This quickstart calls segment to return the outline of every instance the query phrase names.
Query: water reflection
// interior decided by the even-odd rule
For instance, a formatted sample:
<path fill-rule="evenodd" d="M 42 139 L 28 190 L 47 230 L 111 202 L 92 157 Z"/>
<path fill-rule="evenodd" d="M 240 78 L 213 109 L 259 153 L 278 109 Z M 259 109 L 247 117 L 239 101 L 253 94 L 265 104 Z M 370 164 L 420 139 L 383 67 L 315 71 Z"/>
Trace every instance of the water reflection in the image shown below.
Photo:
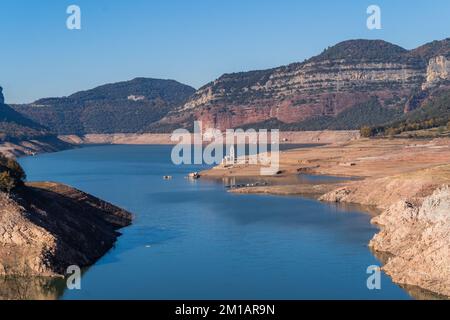
<path fill-rule="evenodd" d="M 64 292 L 65 284 L 64 279 L 58 278 L 26 277 L 11 276 L 7 277 L 0 277 L 0 300 L 55 300 L 60 298 Z"/>
<path fill-rule="evenodd" d="M 450 300 L 450 298 L 427 290 L 419 287 L 410 285 L 400 284 L 399 286 L 405 290 L 411 297 L 417 300 Z M 382 252 L 376 251 L 370 248 L 371 253 L 376 257 L 376 259 L 380 261 L 383 266 L 394 256 L 391 254 L 386 252 Z"/>

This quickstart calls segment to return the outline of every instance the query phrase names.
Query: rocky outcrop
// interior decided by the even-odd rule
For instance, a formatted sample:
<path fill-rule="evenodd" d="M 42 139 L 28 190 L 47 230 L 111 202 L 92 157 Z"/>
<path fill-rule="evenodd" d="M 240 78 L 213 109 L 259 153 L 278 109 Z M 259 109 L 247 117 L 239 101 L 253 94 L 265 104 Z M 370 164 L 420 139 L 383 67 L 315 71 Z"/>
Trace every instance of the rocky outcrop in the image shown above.
<path fill-rule="evenodd" d="M 419 287 L 446 297 L 450 297 L 450 188 L 450 165 L 443 165 L 423 170 L 415 171 L 399 175 L 353 182 L 323 195 L 319 200 L 342 203 L 353 203 L 374 206 L 382 210 L 381 214 L 373 219 L 372 223 L 380 226 L 381 230 L 370 242 L 370 246 L 383 263 L 385 272 L 397 283 Z"/>
<path fill-rule="evenodd" d="M 423 76 L 423 71 L 413 64 L 391 63 L 355 63 L 344 60 L 334 61 L 313 62 L 275 69 L 254 83 L 230 89 L 225 89 L 239 80 L 232 79 L 240 75 L 226 75 L 217 80 L 212 84 L 201 89 L 172 117 L 165 121 L 179 121 L 180 113 L 188 115 L 202 121 L 206 127 L 216 127 L 222 130 L 265 121 L 271 119 L 275 119 L 283 123 L 297 123 L 314 117 L 335 116 L 348 109 L 367 102 L 375 95 L 383 105 L 388 108 L 395 107 L 395 103 L 406 103 L 406 99 Z"/>
<path fill-rule="evenodd" d="M 438 56 L 431 59 L 428 66 L 426 76 L 426 82 L 422 86 L 423 90 L 431 88 L 436 86 L 443 81 L 450 80 L 450 59 L 444 56 Z"/>
<path fill-rule="evenodd" d="M 450 297 L 450 190 L 448 185 L 438 189 L 430 196 L 418 205 L 408 201 L 400 201 L 393 205 L 377 217 L 373 218 L 372 222 L 380 226 L 382 230 L 370 241 L 370 247 L 377 251 L 389 253 L 390 256 L 382 269 L 392 277 L 393 281 L 398 283 L 416 286 Z"/>
<path fill-rule="evenodd" d="M 0 192 L 0 276 L 39 276 L 52 277 L 64 275 L 68 266 L 76 265 L 82 268 L 91 265 L 111 248 L 119 235 L 117 229 L 129 225 L 131 221 L 131 214 L 122 209 L 75 189 L 56 183 L 33 183 L 19 190 L 13 196 Z"/>

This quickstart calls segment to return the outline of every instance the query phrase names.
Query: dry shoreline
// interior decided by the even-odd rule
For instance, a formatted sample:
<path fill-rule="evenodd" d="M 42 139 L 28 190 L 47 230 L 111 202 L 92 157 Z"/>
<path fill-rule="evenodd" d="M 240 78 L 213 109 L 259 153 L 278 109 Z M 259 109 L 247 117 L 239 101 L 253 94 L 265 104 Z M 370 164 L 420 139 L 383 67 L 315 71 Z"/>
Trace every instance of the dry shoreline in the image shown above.
<path fill-rule="evenodd" d="M 179 141 L 172 141 L 170 133 L 145 133 L 139 134 L 115 133 L 113 134 L 92 134 L 80 135 L 62 135 L 58 137 L 61 140 L 75 145 L 90 144 L 119 144 L 134 145 L 157 144 L 177 144 Z M 280 144 L 315 144 L 319 143 L 323 144 L 348 141 L 358 139 L 360 136 L 359 131 L 332 131 L 327 130 L 323 131 L 313 131 L 291 132 L 280 132 Z"/>
<path fill-rule="evenodd" d="M 382 213 L 372 220 L 381 227 L 380 233 L 371 241 L 370 246 L 377 255 L 385 255 L 393 258 L 383 260 L 384 270 L 398 284 L 424 289 L 450 298 L 450 254 L 448 249 L 450 238 L 450 191 L 443 186 L 450 185 L 450 138 L 419 140 L 407 139 L 379 140 L 358 139 L 354 132 L 336 134 L 329 132 L 299 133 L 295 139 L 292 137 L 283 143 L 315 144 L 319 142 L 332 144 L 322 146 L 284 151 L 280 152 L 280 166 L 281 174 L 271 178 L 279 180 L 303 173 L 357 178 L 356 180 L 342 181 L 336 183 L 300 185 L 292 183 L 234 189 L 235 193 L 262 193 L 282 195 L 296 195 L 312 197 L 325 201 L 356 204 L 378 208 Z M 117 134 L 113 135 L 66 136 L 60 138 L 74 146 L 86 144 L 170 144 L 170 135 L 136 135 Z M 231 168 L 215 168 L 201 173 L 203 178 L 258 177 L 260 167 L 248 165 L 237 165 Z M 419 289 L 417 297 L 424 293 Z M 47 150 L 36 150 L 37 154 Z M 436 203 L 444 205 L 439 207 Z"/>
<path fill-rule="evenodd" d="M 85 145 L 100 144 L 144 145 L 174 145 L 180 143 L 177 141 L 172 141 L 170 133 L 141 133 L 137 134 L 125 133 L 114 133 L 112 134 L 97 134 L 75 135 L 60 135 L 57 137 L 51 137 L 31 140 L 13 141 L 4 141 L 0 142 L 0 152 L 10 157 L 18 157 L 34 155 L 42 153 L 56 152 Z M 327 131 L 280 132 L 280 144 L 324 144 L 349 141 L 358 139 L 360 135 L 358 131 Z M 189 134 L 185 137 L 190 139 Z M 182 140 L 184 142 L 190 140 Z"/>
<path fill-rule="evenodd" d="M 246 193 L 306 196 L 329 202 L 356 204 L 378 208 L 382 213 L 371 220 L 382 229 L 370 243 L 370 248 L 379 255 L 383 254 L 392 257 L 383 261 L 383 270 L 396 282 L 402 285 L 418 287 L 445 297 L 450 297 L 450 251 L 450 190 L 446 186 L 450 185 L 450 138 L 427 140 L 399 139 L 390 140 L 386 139 L 375 140 L 363 139 L 318 147 L 292 150 L 280 152 L 280 174 L 270 179 L 281 179 L 301 173 L 358 178 L 357 180 L 341 181 L 335 184 L 312 184 L 306 185 L 290 184 L 244 187 L 230 190 L 235 193 Z M 256 165 L 241 164 L 226 168 L 220 166 L 201 173 L 203 178 L 258 177 L 260 168 Z"/>

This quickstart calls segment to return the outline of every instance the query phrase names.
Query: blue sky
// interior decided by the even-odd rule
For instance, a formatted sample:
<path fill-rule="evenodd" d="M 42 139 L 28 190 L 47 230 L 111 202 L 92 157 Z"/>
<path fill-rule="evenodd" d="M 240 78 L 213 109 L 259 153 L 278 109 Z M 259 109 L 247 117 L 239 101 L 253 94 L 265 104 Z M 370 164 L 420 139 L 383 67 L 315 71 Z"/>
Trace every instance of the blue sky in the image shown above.
<path fill-rule="evenodd" d="M 358 38 L 381 39 L 395 43 L 409 49 L 433 40 L 450 37 L 450 0 L 371 0 L 316 0 L 312 1 L 292 0 L 75 0 L 68 1 L 64 0 L 2 0 L 0 4 L 0 84 L 3 88 L 8 103 L 29 102 L 42 97 L 66 95 L 101 84 L 131 79 L 139 76 L 178 80 L 197 88 L 225 73 L 273 67 L 303 60 L 321 52 L 324 48 L 343 40 Z M 66 28 L 66 8 L 72 4 L 80 5 L 82 13 L 82 30 L 71 31 Z M 366 8 L 372 4 L 380 5 L 382 12 L 382 30 L 367 30 L 366 25 Z"/>

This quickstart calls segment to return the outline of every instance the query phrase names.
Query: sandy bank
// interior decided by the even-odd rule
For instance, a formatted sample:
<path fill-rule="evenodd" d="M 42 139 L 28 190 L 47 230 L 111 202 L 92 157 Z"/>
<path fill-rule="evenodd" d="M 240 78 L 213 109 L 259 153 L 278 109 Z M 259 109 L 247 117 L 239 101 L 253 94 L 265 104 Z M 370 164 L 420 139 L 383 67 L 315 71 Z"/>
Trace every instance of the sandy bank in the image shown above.
<path fill-rule="evenodd" d="M 76 144 L 144 144 L 174 144 L 178 143 L 170 140 L 171 134 L 146 133 L 142 134 L 135 134 L 117 133 L 115 134 L 88 134 L 80 136 L 78 135 L 65 135 L 59 136 L 60 139 L 69 143 Z M 308 144 L 345 142 L 360 138 L 359 137 L 359 131 L 305 131 L 303 132 L 280 132 L 280 143 L 287 144 Z"/>

